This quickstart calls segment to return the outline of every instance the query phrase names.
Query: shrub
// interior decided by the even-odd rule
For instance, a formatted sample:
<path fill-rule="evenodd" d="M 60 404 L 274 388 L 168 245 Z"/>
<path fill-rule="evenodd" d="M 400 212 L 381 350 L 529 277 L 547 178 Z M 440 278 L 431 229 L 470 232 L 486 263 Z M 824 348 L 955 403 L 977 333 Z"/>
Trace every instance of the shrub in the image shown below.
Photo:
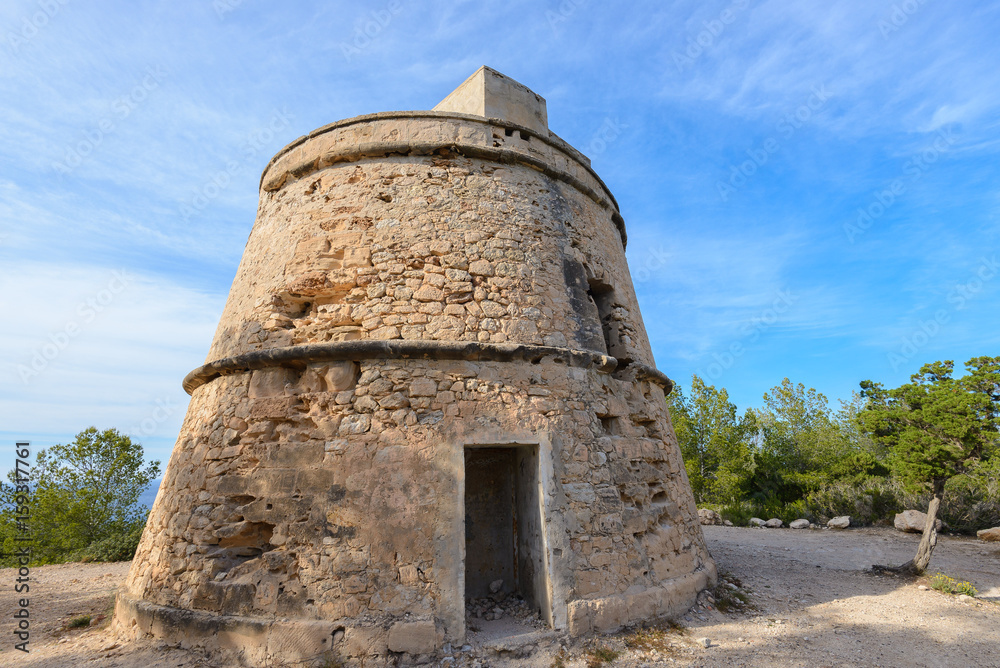
<path fill-rule="evenodd" d="M 881 520 L 892 520 L 895 514 L 904 510 L 903 493 L 900 485 L 894 481 L 884 478 L 869 478 L 859 483 L 845 482 L 834 482 L 811 494 L 806 498 L 806 503 L 812 512 L 822 521 L 826 521 L 834 517 L 848 515 L 852 517 L 852 524 L 871 525 Z"/>
<path fill-rule="evenodd" d="M 907 509 L 926 510 L 932 494 L 907 492 L 897 480 L 884 478 L 871 478 L 858 483 L 840 482 L 832 483 L 809 495 L 807 503 L 811 511 L 823 520 L 842 515 L 851 515 L 853 524 L 868 525 L 880 522 L 892 522 L 895 514 Z M 949 530 L 958 533 L 972 534 L 981 529 L 1000 525 L 1000 481 L 988 475 L 961 475 L 948 480 L 938 516 Z"/>
<path fill-rule="evenodd" d="M 723 519 L 731 522 L 736 526 L 746 527 L 749 523 L 749 519 L 754 516 L 751 502 L 747 501 L 740 501 L 719 506 L 715 509 Z"/>
<path fill-rule="evenodd" d="M 598 668 L 606 664 L 611 663 L 619 656 L 619 652 L 605 645 L 598 644 L 589 651 L 589 657 L 587 661 L 588 668 Z"/>
<path fill-rule="evenodd" d="M 814 522 L 817 518 L 803 499 L 789 503 L 783 503 L 773 496 L 761 499 L 749 499 L 712 508 L 717 511 L 724 520 L 728 520 L 736 526 L 748 526 L 751 517 L 756 517 L 766 520 L 773 518 L 780 518 L 786 525 L 797 519 L 804 518 Z"/>
<path fill-rule="evenodd" d="M 950 594 L 959 595 L 964 594 L 972 597 L 976 596 L 978 592 L 974 586 L 968 581 L 958 581 L 953 578 L 942 573 L 938 572 L 931 578 L 931 587 L 936 590 Z"/>
<path fill-rule="evenodd" d="M 84 616 L 79 616 L 72 619 L 67 622 L 66 627 L 68 629 L 74 629 L 88 627 L 92 619 L 90 615 L 82 615 Z"/>
<path fill-rule="evenodd" d="M 89 562 L 111 562 L 131 560 L 134 556 L 146 522 L 140 522 L 127 533 L 115 535 L 92 544 L 75 555 L 80 561 Z"/>
<path fill-rule="evenodd" d="M 959 533 L 973 534 L 978 530 L 1000 525 L 1000 481 L 996 478 L 962 475 L 949 480 L 945 487 L 946 491 L 938 515 L 951 531 Z M 920 499 L 924 508 L 930 498 L 929 494 Z"/>

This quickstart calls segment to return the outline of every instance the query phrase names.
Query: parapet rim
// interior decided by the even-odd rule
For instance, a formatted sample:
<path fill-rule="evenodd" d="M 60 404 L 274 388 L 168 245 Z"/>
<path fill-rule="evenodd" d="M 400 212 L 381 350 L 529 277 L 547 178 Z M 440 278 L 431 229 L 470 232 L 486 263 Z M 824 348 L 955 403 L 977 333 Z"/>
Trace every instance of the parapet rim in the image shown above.
<path fill-rule="evenodd" d="M 268 172 L 282 156 L 311 139 L 331 131 L 352 125 L 386 119 L 432 118 L 462 120 L 487 125 L 497 125 L 530 135 L 566 154 L 585 169 L 598 182 L 620 216 L 620 206 L 608 187 L 592 167 L 589 158 L 550 130 L 547 136 L 525 126 L 503 119 L 485 117 L 472 114 L 421 110 L 422 111 L 395 111 L 371 113 L 340 120 L 323 126 L 290 142 L 273 156 L 262 172 L 259 184 L 259 190 L 263 188 L 263 183 Z"/>

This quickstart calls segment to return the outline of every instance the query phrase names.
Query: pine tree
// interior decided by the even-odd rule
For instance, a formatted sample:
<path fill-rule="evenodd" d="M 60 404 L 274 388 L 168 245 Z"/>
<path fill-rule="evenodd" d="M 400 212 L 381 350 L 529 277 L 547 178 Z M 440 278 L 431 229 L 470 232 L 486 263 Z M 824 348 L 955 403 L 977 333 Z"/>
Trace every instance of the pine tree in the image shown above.
<path fill-rule="evenodd" d="M 861 383 L 862 395 L 868 403 L 858 416 L 859 425 L 891 449 L 893 473 L 910 488 L 932 493 L 923 534 L 915 558 L 899 567 L 874 567 L 878 569 L 911 574 L 922 574 L 928 565 L 936 542 L 936 519 L 947 480 L 972 468 L 996 443 L 1000 429 L 1000 357 L 977 357 L 966 362 L 967 374 L 959 378 L 953 378 L 954 363 L 950 360 L 925 364 L 909 383 L 887 391 L 881 384 L 866 380 Z"/>

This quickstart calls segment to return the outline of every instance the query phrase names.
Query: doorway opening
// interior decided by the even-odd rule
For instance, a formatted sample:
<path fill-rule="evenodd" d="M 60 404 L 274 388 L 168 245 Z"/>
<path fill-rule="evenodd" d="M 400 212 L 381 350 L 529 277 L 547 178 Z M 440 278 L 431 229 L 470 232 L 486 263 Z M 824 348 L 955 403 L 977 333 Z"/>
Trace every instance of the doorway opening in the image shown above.
<path fill-rule="evenodd" d="M 551 626 L 552 620 L 545 565 L 538 454 L 536 445 L 469 447 L 465 448 L 465 603 L 484 598 L 501 599 L 512 596 L 520 596 L 529 607 L 539 612 L 542 620 Z"/>

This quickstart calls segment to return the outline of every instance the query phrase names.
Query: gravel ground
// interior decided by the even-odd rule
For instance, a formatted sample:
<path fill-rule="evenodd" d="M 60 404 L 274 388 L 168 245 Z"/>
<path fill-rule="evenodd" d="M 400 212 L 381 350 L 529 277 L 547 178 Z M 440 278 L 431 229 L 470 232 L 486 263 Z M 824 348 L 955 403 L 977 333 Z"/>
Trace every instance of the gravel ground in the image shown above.
<path fill-rule="evenodd" d="M 640 633 L 633 631 L 566 643 L 534 628 L 521 629 L 526 646 L 492 640 L 434 661 L 433 666 L 508 666 L 574 668 L 602 665 L 636 668 L 647 666 L 888 667 L 1000 667 L 1000 546 L 966 538 L 941 537 L 931 564 L 931 573 L 939 571 L 974 584 L 980 592 L 977 600 L 966 601 L 922 587 L 929 582 L 870 576 L 863 571 L 874 563 L 902 563 L 911 557 L 920 538 L 885 529 L 814 530 L 754 529 L 705 526 L 706 539 L 721 571 L 748 594 L 752 608 L 723 614 L 710 603 L 691 610 L 674 628 L 663 626 Z M 127 573 L 128 563 L 113 564 L 70 564 L 32 569 L 30 654 L 13 649 L 11 610 L 15 609 L 14 569 L 0 570 L 0 666 L 149 668 L 226 666 L 226 662 L 150 641 L 121 644 L 106 629 L 115 590 Z M 94 621 L 93 626 L 67 630 L 70 620 L 89 615 Z"/>
<path fill-rule="evenodd" d="M 926 588 L 929 579 L 911 580 L 872 576 L 863 572 L 873 564 L 900 564 L 913 556 L 920 536 L 904 535 L 890 529 L 815 530 L 751 529 L 710 526 L 704 528 L 709 547 L 721 570 L 741 580 L 757 610 L 727 615 L 714 611 L 691 613 L 682 622 L 687 628 L 676 654 L 658 657 L 629 652 L 613 664 L 624 666 L 661 665 L 695 666 L 842 667 L 855 666 L 944 667 L 1000 666 L 1000 546 L 966 538 L 940 537 L 929 573 L 940 571 L 959 579 L 971 581 L 979 591 L 980 600 L 966 601 Z M 712 642 L 707 649 L 689 641 L 706 637 Z"/>

